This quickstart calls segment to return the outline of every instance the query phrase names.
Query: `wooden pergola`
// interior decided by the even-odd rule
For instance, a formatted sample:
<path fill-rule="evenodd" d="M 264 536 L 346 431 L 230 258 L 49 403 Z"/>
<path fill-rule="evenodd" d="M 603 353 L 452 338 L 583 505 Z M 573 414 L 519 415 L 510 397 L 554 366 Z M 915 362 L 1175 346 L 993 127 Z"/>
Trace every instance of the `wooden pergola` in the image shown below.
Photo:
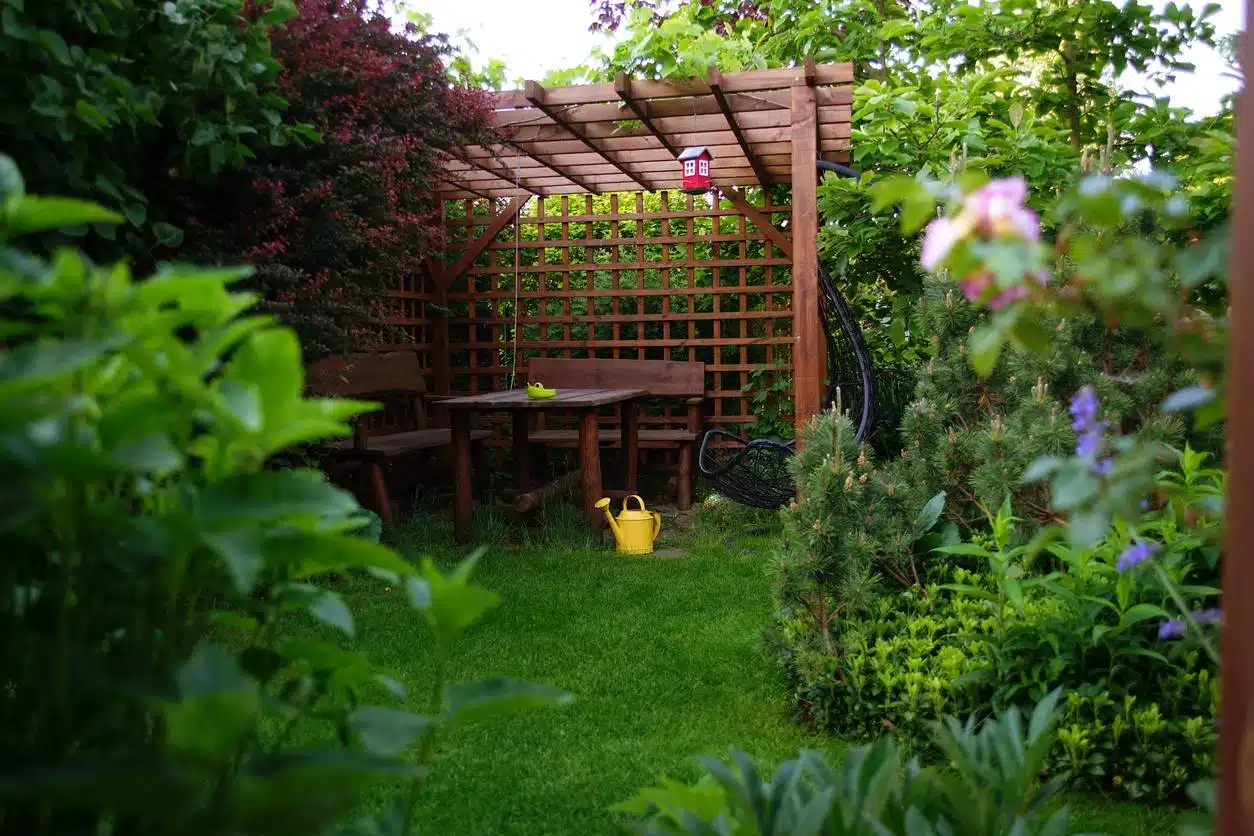
<path fill-rule="evenodd" d="M 792 262 L 792 347 L 795 414 L 798 426 L 819 411 L 825 375 L 825 343 L 819 316 L 818 261 L 817 161 L 846 162 L 850 146 L 853 67 L 847 63 L 817 64 L 811 59 L 791 68 L 725 73 L 711 67 L 703 79 L 632 80 L 621 74 L 614 82 L 550 88 L 528 81 L 523 89 L 494 93 L 491 125 L 500 140 L 493 145 L 463 147 L 443 161 L 441 198 L 448 200 L 490 199 L 498 205 L 494 214 L 447 268 L 433 270 L 436 303 L 455 279 L 466 274 L 531 199 L 558 195 L 674 191 L 681 187 L 682 166 L 675 159 L 685 148 L 704 147 L 712 154 L 710 185 Z M 786 230 L 772 224 L 769 214 L 751 203 L 741 187 L 792 184 L 791 216 Z M 441 353 L 441 333 L 433 337 L 435 355 Z"/>

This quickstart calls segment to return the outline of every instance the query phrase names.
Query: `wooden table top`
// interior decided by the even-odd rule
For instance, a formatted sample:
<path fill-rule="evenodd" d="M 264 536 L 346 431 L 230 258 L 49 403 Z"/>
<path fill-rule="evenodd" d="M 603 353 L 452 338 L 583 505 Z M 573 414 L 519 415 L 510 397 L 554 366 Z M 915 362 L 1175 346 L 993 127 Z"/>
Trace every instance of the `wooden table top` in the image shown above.
<path fill-rule="evenodd" d="M 438 406 L 450 409 L 475 410 L 510 410 L 572 408 L 590 408 L 618 403 L 647 395 L 647 390 L 639 389 L 559 389 L 554 397 L 546 399 L 531 399 L 524 388 L 507 391 L 492 392 L 469 396 L 456 397 L 440 401 Z"/>

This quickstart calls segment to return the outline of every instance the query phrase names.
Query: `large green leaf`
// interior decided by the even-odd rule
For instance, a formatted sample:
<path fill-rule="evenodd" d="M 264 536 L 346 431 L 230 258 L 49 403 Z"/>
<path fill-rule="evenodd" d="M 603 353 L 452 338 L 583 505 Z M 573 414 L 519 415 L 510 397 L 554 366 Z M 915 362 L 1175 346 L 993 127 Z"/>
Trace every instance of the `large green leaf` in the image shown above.
<path fill-rule="evenodd" d="M 365 706 L 354 711 L 349 720 L 351 727 L 364 747 L 371 753 L 384 756 L 398 756 L 417 741 L 421 736 L 438 719 L 398 710 L 374 706 Z"/>
<path fill-rule="evenodd" d="M 215 530 L 247 523 L 275 522 L 287 517 L 300 516 L 329 519 L 342 519 L 356 513 L 359 507 L 352 495 L 331 485 L 323 474 L 314 470 L 292 469 L 238 475 L 213 483 L 205 488 L 199 495 L 199 516 L 205 525 Z"/>
<path fill-rule="evenodd" d="M 118 224 L 123 222 L 123 217 L 96 204 L 76 199 L 27 195 L 9 203 L 3 210 L 3 225 L 15 234 L 24 234 L 61 229 L 78 225 L 94 223 Z"/>
<path fill-rule="evenodd" d="M 247 763 L 230 795 L 224 817 L 232 832 L 282 836 L 323 832 L 330 825 L 339 821 L 360 802 L 366 790 L 376 784 L 410 778 L 418 775 L 418 767 L 374 755 L 349 751 L 289 751 L 252 759 Z"/>
<path fill-rule="evenodd" d="M 445 690 L 445 706 L 449 717 L 457 722 L 472 721 L 489 716 L 566 703 L 572 698 L 568 693 L 554 687 L 518 679 L 494 677 L 471 682 L 451 685 Z"/>
<path fill-rule="evenodd" d="M 171 749 L 189 760 L 211 764 L 225 763 L 241 740 L 255 725 L 261 704 L 259 685 L 241 669 L 234 658 L 224 650 L 212 644 L 202 643 L 180 670 L 177 677 L 179 696 L 177 701 L 164 703 L 162 707 L 165 720 L 166 743 Z"/>

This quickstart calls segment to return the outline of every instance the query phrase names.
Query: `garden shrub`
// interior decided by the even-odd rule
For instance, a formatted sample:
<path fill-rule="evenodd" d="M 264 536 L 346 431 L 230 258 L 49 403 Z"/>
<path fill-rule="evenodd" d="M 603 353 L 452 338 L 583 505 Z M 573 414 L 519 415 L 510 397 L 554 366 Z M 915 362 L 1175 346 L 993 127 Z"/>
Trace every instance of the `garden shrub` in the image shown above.
<path fill-rule="evenodd" d="M 280 67 L 272 55 L 268 30 L 296 13 L 292 0 L 173 0 L 61 0 L 55 3 L 5 2 L 0 30 L 0 150 L 15 157 L 34 191 L 95 200 L 120 212 L 124 225 L 97 225 L 96 232 L 118 243 L 114 247 L 95 237 L 84 243 L 94 254 L 125 255 L 144 267 L 170 257 L 183 240 L 181 194 L 198 184 L 209 185 L 224 171 L 241 167 L 264 149 L 297 141 L 307 130 L 284 119 L 285 102 L 274 87 Z"/>
<path fill-rule="evenodd" d="M 1004 509 L 985 542 L 942 546 L 952 558 L 933 557 L 923 570 L 927 586 L 883 589 L 864 603 L 859 615 L 825 626 L 809 611 L 787 606 L 779 612 L 772 642 L 796 703 L 811 724 L 859 738 L 893 735 L 915 749 L 927 740 L 930 719 L 944 713 L 972 713 L 1036 701 L 1056 686 L 1065 689 L 1057 750 L 1051 755 L 1050 768 L 1067 771 L 1079 785 L 1118 790 L 1132 797 L 1169 798 L 1213 770 L 1218 677 L 1215 667 L 1196 645 L 1160 639 L 1161 623 L 1173 609 L 1165 580 L 1150 572 L 1120 571 L 1117 564 L 1127 548 L 1128 532 L 1121 526 L 1092 549 L 1074 549 L 1063 543 L 1011 546 L 1011 521 Z M 1171 581 L 1191 600 L 1205 607 L 1217 596 L 1218 553 L 1185 525 L 1183 514 L 1198 495 L 1219 493 L 1221 475 L 1190 451 L 1177 481 L 1189 486 L 1144 520 L 1139 532 L 1163 544 L 1158 559 Z"/>
<path fill-rule="evenodd" d="M 373 405 L 343 400 L 305 399 L 300 346 L 293 332 L 265 316 L 245 315 L 256 297 L 231 290 L 246 270 L 170 267 L 137 282 L 124 264 L 98 266 L 77 251 L 61 248 L 47 261 L 10 245 L 17 236 L 79 223 L 118 223 L 120 216 L 80 201 L 28 196 L 13 161 L 0 155 L 0 307 L 5 313 L 0 366 L 0 533 L 5 547 L 0 579 L 0 629 L 7 649 L 0 664 L 0 726 L 6 730 L 0 767 L 0 816 L 11 832 L 149 834 L 324 833 L 354 807 L 369 785 L 401 782 L 404 788 L 365 828 L 374 833 L 406 833 L 437 733 L 497 710 L 554 702 L 564 696 L 544 686 L 498 679 L 448 684 L 444 677 L 452 644 L 498 600 L 469 582 L 473 558 L 445 576 L 428 561 L 417 567 L 374 539 L 359 505 L 315 470 L 274 468 L 271 458 L 291 445 L 348 433 L 347 420 Z M 392 707 L 405 685 L 336 637 L 353 634 L 353 614 L 325 577 L 361 571 L 407 591 L 414 611 L 435 633 L 435 689 L 421 716 Z M 331 746 L 298 749 L 288 739 L 295 727 L 321 730 Z M 310 618 L 326 626 L 326 639 L 302 639 Z"/>
<path fill-rule="evenodd" d="M 451 83 L 445 69 L 452 52 L 441 37 L 422 33 L 412 24 L 398 31 L 380 7 L 364 0 L 297 0 L 299 16 L 272 32 L 273 53 L 282 66 L 275 88 L 288 102 L 287 118 L 316 128 L 320 142 L 271 148 L 239 173 L 194 198 L 189 212 L 195 219 L 198 258 L 233 262 L 242 256 L 256 268 L 247 285 L 262 297 L 261 310 L 278 315 L 299 334 L 308 359 L 365 348 L 380 342 L 415 342 L 387 325 L 397 315 L 410 327 L 422 311 L 387 298 L 390 291 L 421 291 L 425 264 L 441 247 L 441 207 L 436 200 L 441 153 L 486 140 L 487 96 Z"/>
<path fill-rule="evenodd" d="M 643 819 L 638 831 L 649 834 L 777 834 L 841 834 L 848 836 L 914 836 L 918 834 L 962 834 L 966 836 L 1001 836 L 1005 834 L 1069 835 L 1068 810 L 1051 804 L 1064 784 L 1057 774 L 1042 784 L 1040 780 L 1055 738 L 1057 692 L 1036 704 L 1025 727 L 1020 710 L 1012 708 L 994 720 L 979 723 L 973 718 L 962 724 L 950 716 L 933 726 L 933 740 L 947 761 L 946 768 L 923 768 L 915 758 L 903 764 L 898 747 L 888 740 L 851 751 L 834 768 L 817 752 L 807 751 L 781 765 L 774 775 L 762 775 L 750 757 L 733 751 L 731 764 L 704 758 L 707 776 L 693 787 L 672 780 L 644 790 L 615 808 Z"/>

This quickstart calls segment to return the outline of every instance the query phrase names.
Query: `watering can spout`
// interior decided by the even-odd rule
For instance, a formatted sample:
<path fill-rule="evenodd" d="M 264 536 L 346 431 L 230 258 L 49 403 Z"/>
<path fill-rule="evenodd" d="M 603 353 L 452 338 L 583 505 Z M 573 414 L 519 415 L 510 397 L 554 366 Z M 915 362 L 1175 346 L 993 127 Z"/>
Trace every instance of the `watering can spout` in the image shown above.
<path fill-rule="evenodd" d="M 621 532 L 617 522 L 609 509 L 611 500 L 608 498 L 602 498 L 595 503 L 595 507 L 603 511 L 616 541 L 621 541 Z"/>

